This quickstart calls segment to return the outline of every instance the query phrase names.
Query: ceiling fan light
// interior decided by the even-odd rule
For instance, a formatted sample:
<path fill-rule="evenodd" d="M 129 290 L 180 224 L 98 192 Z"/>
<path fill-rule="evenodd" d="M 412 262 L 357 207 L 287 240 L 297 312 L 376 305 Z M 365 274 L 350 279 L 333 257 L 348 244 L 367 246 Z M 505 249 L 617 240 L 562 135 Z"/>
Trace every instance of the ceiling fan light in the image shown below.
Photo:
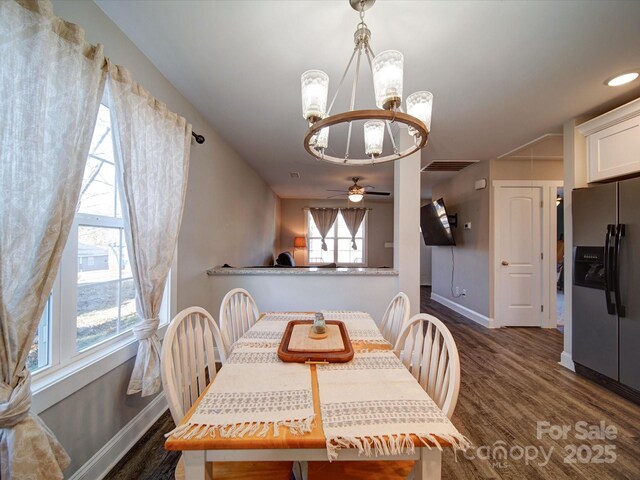
<path fill-rule="evenodd" d="M 349 201 L 356 203 L 357 203 L 363 200 L 364 196 L 362 193 L 350 193 L 348 196 Z"/>
<path fill-rule="evenodd" d="M 329 131 L 330 127 L 324 127 L 326 128 L 322 128 L 318 134 L 315 144 L 316 148 L 319 148 L 324 149 L 328 147 L 328 143 Z"/>
<path fill-rule="evenodd" d="M 402 102 L 403 84 L 403 56 L 401 52 L 394 50 L 388 50 L 380 53 L 374 57 L 372 64 L 375 95 L 377 107 L 382 109 L 391 110 L 399 108 Z"/>
<path fill-rule="evenodd" d="M 365 122 L 364 127 L 365 152 L 367 156 L 371 156 L 375 157 L 381 155 L 383 150 L 384 135 L 385 121 L 378 120 L 372 120 Z"/>
<path fill-rule="evenodd" d="M 406 102 L 408 114 L 417 118 L 423 122 L 429 131 L 431 130 L 432 107 L 433 103 L 433 94 L 427 91 L 419 91 L 408 96 Z M 413 127 L 409 127 L 409 133 L 414 136 L 418 133 Z"/>
<path fill-rule="evenodd" d="M 301 86 L 302 104 L 303 118 L 312 123 L 323 118 L 325 114 L 327 101 L 329 78 L 325 72 L 318 70 L 308 70 L 301 75 Z"/>

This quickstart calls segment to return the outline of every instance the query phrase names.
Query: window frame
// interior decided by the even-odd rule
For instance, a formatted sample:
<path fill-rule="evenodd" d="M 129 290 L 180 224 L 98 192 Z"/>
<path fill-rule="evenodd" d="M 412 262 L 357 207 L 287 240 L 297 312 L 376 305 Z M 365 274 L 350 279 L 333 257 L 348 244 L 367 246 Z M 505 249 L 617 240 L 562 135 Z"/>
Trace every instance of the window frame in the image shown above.
<path fill-rule="evenodd" d="M 64 274 L 61 261 L 61 267 L 54 283 L 50 302 L 49 365 L 32 373 L 32 410 L 38 414 L 79 390 L 100 377 L 136 356 L 138 349 L 138 342 L 135 338 L 132 330 L 128 330 L 95 345 L 81 352 L 75 352 L 75 327 L 77 319 L 74 302 L 71 308 L 63 306 L 60 283 Z M 162 342 L 170 320 L 177 314 L 177 245 L 176 250 L 165 288 L 160 315 L 161 325 L 158 330 L 158 336 Z M 73 324 L 73 336 L 71 344 L 75 354 L 66 356 L 66 360 L 61 360 L 61 349 L 63 342 L 57 341 L 64 330 L 62 316 L 65 311 L 72 311 L 74 316 L 67 320 L 67 324 Z M 75 275 L 72 279 L 77 282 Z"/>
<path fill-rule="evenodd" d="M 131 328 L 96 343 L 81 351 L 77 350 L 76 340 L 77 332 L 78 258 L 78 230 L 80 226 L 103 228 L 125 228 L 124 217 L 112 217 L 76 212 L 61 258 L 59 267 L 47 307 L 49 321 L 46 342 L 48 346 L 48 363 L 32 372 L 32 408 L 36 413 L 40 413 L 103 375 L 136 356 L 138 349 L 138 343 Z M 161 307 L 158 334 L 161 340 L 171 319 L 175 316 L 177 307 L 177 244 L 166 284 Z M 115 162 L 116 173 L 115 192 L 123 200 L 117 180 L 118 176 L 118 162 Z M 101 104 L 109 108 L 106 89 Z M 114 156 L 117 151 L 114 146 Z"/>
<path fill-rule="evenodd" d="M 368 267 L 368 250 L 369 224 L 368 220 L 369 216 L 369 212 L 368 210 L 363 220 L 362 231 L 362 239 L 363 263 L 341 262 L 338 261 L 338 240 L 347 238 L 351 241 L 351 237 L 342 237 L 338 236 L 338 229 L 336 223 L 332 227 L 334 232 L 333 236 L 326 236 L 327 240 L 331 239 L 334 243 L 333 254 L 333 263 L 340 266 L 357 268 L 359 267 L 364 268 Z M 310 211 L 310 208 L 305 208 L 305 236 L 308 248 L 306 250 L 306 264 L 312 266 L 324 265 L 327 262 L 310 262 L 310 252 L 311 238 L 318 238 L 310 236 L 310 222 L 313 221 Z M 343 215 L 339 211 L 338 216 Z M 337 217 L 335 222 L 338 222 Z"/>

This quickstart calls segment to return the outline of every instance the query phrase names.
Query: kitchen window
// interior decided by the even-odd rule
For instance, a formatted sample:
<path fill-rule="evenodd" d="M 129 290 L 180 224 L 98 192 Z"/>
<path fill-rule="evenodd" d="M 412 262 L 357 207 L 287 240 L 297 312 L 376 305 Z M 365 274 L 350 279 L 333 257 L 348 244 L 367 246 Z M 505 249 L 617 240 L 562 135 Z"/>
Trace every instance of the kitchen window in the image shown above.
<path fill-rule="evenodd" d="M 338 213 L 337 219 L 326 237 L 327 251 L 322 250 L 322 242 L 320 234 L 311 215 L 310 211 L 306 210 L 308 261 L 308 265 L 320 265 L 330 263 L 335 263 L 341 266 L 367 266 L 366 247 L 366 237 L 368 218 L 367 214 L 360 226 L 355 238 L 357 249 L 352 249 L 352 239 L 341 213 Z"/>

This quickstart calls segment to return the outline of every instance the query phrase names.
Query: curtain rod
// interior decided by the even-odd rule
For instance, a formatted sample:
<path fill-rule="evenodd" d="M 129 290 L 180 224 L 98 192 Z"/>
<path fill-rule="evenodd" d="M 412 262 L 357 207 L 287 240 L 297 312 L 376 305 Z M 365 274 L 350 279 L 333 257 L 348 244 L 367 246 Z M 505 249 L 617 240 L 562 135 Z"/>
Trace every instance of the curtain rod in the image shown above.
<path fill-rule="evenodd" d="M 192 135 L 197 143 L 199 144 L 203 144 L 205 141 L 205 137 L 196 133 L 192 131 Z"/>

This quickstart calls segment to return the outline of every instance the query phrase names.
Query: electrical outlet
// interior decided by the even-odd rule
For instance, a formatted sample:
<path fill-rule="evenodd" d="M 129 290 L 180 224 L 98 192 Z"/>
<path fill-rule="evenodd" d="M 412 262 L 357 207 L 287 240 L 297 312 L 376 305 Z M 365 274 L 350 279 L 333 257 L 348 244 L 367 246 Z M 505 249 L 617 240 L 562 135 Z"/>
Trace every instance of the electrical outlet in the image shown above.
<path fill-rule="evenodd" d="M 458 286 L 456 286 L 455 289 L 455 295 L 459 295 L 460 294 L 460 290 Z"/>
<path fill-rule="evenodd" d="M 467 290 L 465 289 L 462 290 L 462 295 L 463 297 L 466 296 L 467 292 Z"/>

